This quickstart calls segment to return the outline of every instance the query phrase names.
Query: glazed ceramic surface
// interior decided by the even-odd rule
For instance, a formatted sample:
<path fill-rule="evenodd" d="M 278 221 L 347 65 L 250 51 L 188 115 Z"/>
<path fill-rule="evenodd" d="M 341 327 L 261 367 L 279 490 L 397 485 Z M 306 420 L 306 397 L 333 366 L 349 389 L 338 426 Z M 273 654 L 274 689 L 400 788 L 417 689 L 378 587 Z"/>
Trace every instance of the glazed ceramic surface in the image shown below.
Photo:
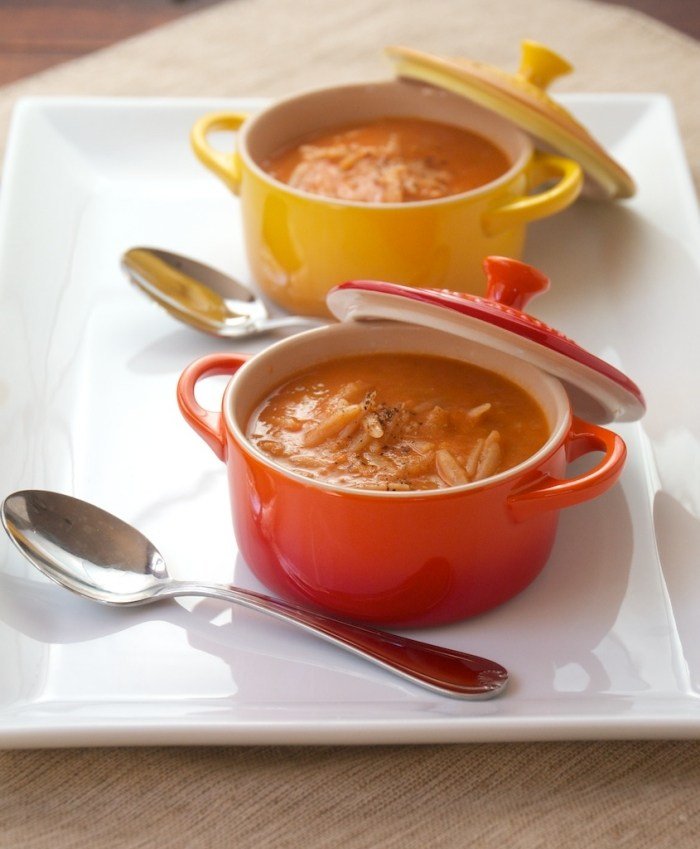
<path fill-rule="evenodd" d="M 669 101 L 660 96 L 611 94 L 563 96 L 562 101 L 635 176 L 641 191 L 624 205 L 579 204 L 529 230 L 525 258 L 559 283 L 531 307 L 535 314 L 632 376 L 644 388 L 649 410 L 640 422 L 612 424 L 629 448 L 620 483 L 601 497 L 562 513 L 548 564 L 526 590 L 488 613 L 452 625 L 406 632 L 418 638 L 498 659 L 513 673 L 508 692 L 495 702 L 463 704 L 431 695 L 280 624 L 204 600 L 128 612 L 96 607 L 43 580 L 2 535 L 0 542 L 0 746 L 177 744 L 323 744 L 477 742 L 501 740 L 697 737 L 700 733 L 700 583 L 698 579 L 700 418 L 695 394 L 676 389 L 696 385 L 700 364 L 696 325 L 700 307 L 700 225 L 695 197 Z M 181 327 L 127 284 L 117 264 L 124 250 L 143 242 L 192 255 L 250 283 L 237 203 L 191 155 L 186 134 L 199 115 L 214 111 L 254 111 L 264 103 L 248 100 L 58 100 L 24 101 L 15 113 L 0 193 L 0 477 L 2 495 L 30 486 L 65 491 L 103 506 L 138 526 L 158 545 L 176 577 L 195 576 L 265 591 L 235 547 L 226 477 L 221 462 L 180 417 L 174 396 L 178 376 L 189 361 L 231 346 Z M 199 386 L 202 404 L 220 406 L 223 378 L 211 378 Z M 267 341 L 247 342 L 241 350 L 257 354 Z"/>
<path fill-rule="evenodd" d="M 582 185 L 581 169 L 573 160 L 534 152 L 528 136 L 509 122 L 459 96 L 433 87 L 401 82 L 385 82 L 319 90 L 282 101 L 249 120 L 245 113 L 219 112 L 204 115 L 193 128 L 192 143 L 199 158 L 239 197 L 248 259 L 255 278 L 266 294 L 290 311 L 326 315 L 325 296 L 333 286 L 347 279 L 366 278 L 476 292 L 483 291 L 482 258 L 490 253 L 518 257 L 522 252 L 527 223 L 560 212 L 576 200 Z M 269 155 L 312 132 L 378 118 L 397 115 L 418 116 L 469 128 L 496 143 L 507 155 L 512 166 L 497 180 L 467 193 L 416 203 L 376 204 L 341 201 L 299 191 L 272 178 L 258 164 Z M 211 145 L 207 137 L 218 130 L 237 130 L 234 154 L 223 154 Z M 550 179 L 554 184 L 537 194 L 529 194 L 530 189 Z M 220 224 L 228 231 L 230 216 Z"/>
<path fill-rule="evenodd" d="M 626 453 L 622 440 L 611 432 L 580 421 L 572 423 L 567 396 L 558 383 L 521 360 L 439 331 L 396 323 L 367 322 L 337 325 L 301 334 L 276 344 L 250 361 L 227 353 L 204 356 L 186 369 L 179 383 L 178 398 L 184 416 L 227 466 L 236 537 L 244 557 L 265 585 L 291 600 L 313 604 L 327 612 L 373 623 L 409 626 L 439 625 L 484 612 L 522 591 L 542 569 L 553 545 L 559 509 L 594 498 L 613 485 L 621 473 Z M 551 438 L 528 461 L 483 481 L 433 492 L 361 492 L 310 480 L 282 468 L 248 442 L 246 431 L 251 414 L 270 391 L 296 373 L 318 363 L 319 351 L 327 358 L 371 352 L 408 352 L 455 358 L 495 372 L 517 383 L 539 402 L 547 420 Z M 208 374 L 236 374 L 224 394 L 222 414 L 202 408 L 195 399 L 195 385 Z M 567 461 L 598 450 L 605 455 L 591 471 L 564 481 Z"/>
<path fill-rule="evenodd" d="M 569 157 L 582 166 L 585 176 L 585 193 L 589 196 L 609 199 L 633 197 L 636 190 L 634 179 L 560 102 L 549 95 L 547 89 L 553 80 L 574 70 L 566 59 L 541 43 L 525 40 L 521 42 L 520 66 L 515 74 L 478 61 L 463 58 L 453 59 L 434 55 L 403 46 L 388 47 L 386 51 L 400 77 L 428 82 L 461 95 L 508 119 L 527 132 L 544 148 Z"/>

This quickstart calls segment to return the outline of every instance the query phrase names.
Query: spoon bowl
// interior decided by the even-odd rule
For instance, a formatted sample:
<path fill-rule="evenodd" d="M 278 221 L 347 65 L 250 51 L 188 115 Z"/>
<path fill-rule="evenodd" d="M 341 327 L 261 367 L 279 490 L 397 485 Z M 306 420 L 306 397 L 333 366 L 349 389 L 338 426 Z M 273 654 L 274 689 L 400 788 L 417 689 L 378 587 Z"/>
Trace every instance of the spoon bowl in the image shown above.
<path fill-rule="evenodd" d="M 150 247 L 137 247 L 128 250 L 122 257 L 120 266 L 134 285 L 178 320 L 208 334 L 228 338 L 245 338 L 279 330 L 294 329 L 307 329 L 328 324 L 324 320 L 301 316 L 289 315 L 271 318 L 263 301 L 239 281 L 210 266 L 176 253 Z"/>
<path fill-rule="evenodd" d="M 169 575 L 162 555 L 144 535 L 127 523 L 96 506 L 64 494 L 38 490 L 25 490 L 8 495 L 2 506 L 2 522 L 10 538 L 26 558 L 47 577 L 81 596 L 104 604 L 130 606 L 139 605 L 177 596 L 204 596 L 239 604 L 294 624 L 434 692 L 463 699 L 485 699 L 497 695 L 507 685 L 508 673 L 501 665 L 483 658 L 336 619 L 251 591 L 232 586 L 175 580 Z"/>

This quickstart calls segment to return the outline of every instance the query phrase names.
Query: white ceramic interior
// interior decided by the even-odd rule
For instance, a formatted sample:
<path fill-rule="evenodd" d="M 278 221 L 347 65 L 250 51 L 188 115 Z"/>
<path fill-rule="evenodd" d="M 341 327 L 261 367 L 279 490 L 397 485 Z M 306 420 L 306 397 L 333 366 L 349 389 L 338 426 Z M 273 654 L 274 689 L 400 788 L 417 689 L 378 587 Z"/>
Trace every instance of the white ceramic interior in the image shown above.
<path fill-rule="evenodd" d="M 460 489 L 476 488 L 514 476 L 536 465 L 565 437 L 570 422 L 570 406 L 567 394 L 559 381 L 525 361 L 470 340 L 453 336 L 430 328 L 396 322 L 372 321 L 342 323 L 308 331 L 280 341 L 253 357 L 233 376 L 224 393 L 222 409 L 227 427 L 244 449 L 269 466 L 311 485 L 332 490 L 345 489 L 335 485 L 301 476 L 279 465 L 249 442 L 246 435 L 248 422 L 272 390 L 299 372 L 321 361 L 356 354 L 380 352 L 429 354 L 462 360 L 504 376 L 528 392 L 541 405 L 550 431 L 548 441 L 526 461 L 486 480 L 450 488 L 451 492 Z M 361 491 L 369 497 L 429 497 L 443 495 L 446 490 L 433 490 L 417 492 L 386 492 Z"/>
<path fill-rule="evenodd" d="M 507 180 L 524 167 L 532 152 L 532 143 L 527 134 L 505 119 L 460 96 L 439 88 L 413 82 L 397 80 L 385 82 L 358 84 L 314 90 L 282 100 L 245 122 L 238 135 L 238 152 L 248 167 L 265 180 L 277 182 L 259 166 L 263 160 L 282 149 L 294 146 L 311 134 L 365 121 L 375 120 L 386 117 L 417 117 L 462 127 L 490 140 L 504 152 L 512 166 L 497 179 L 467 192 L 449 198 L 469 196 L 479 194 Z M 289 191 L 310 197 L 314 196 L 285 185 Z M 445 202 L 445 198 L 416 203 Z M 353 205 L 352 201 L 333 200 L 339 203 Z"/>

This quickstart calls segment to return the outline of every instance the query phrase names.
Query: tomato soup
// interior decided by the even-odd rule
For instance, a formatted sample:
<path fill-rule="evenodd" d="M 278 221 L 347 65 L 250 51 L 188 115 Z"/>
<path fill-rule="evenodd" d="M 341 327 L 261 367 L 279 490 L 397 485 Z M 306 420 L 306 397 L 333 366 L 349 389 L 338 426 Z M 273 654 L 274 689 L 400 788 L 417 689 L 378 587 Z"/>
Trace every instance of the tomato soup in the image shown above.
<path fill-rule="evenodd" d="M 510 162 L 502 150 L 482 136 L 457 126 L 411 117 L 389 117 L 370 122 L 313 135 L 294 146 L 276 153 L 261 163 L 264 170 L 286 184 L 311 193 L 344 200 L 377 203 L 397 203 L 429 200 L 465 192 L 493 181 L 508 170 Z"/>
<path fill-rule="evenodd" d="M 537 451 L 550 435 L 541 406 L 526 392 L 503 376 L 464 362 L 430 355 L 378 353 L 334 359 L 297 374 L 270 393 L 260 404 L 247 425 L 250 442 L 281 465 L 307 477 L 350 488 L 396 491 L 439 489 L 479 481 L 518 465 Z"/>

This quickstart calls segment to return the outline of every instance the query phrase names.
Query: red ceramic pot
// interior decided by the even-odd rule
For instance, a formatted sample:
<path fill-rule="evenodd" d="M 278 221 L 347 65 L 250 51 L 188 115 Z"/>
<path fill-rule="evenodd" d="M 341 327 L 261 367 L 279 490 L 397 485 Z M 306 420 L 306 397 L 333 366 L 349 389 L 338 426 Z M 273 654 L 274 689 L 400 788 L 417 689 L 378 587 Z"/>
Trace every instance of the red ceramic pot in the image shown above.
<path fill-rule="evenodd" d="M 596 497 L 614 485 L 625 463 L 626 446 L 616 433 L 575 417 L 562 383 L 540 368 L 506 352 L 439 329 L 389 321 L 351 321 L 313 330 L 278 342 L 254 357 L 223 353 L 202 357 L 185 369 L 178 384 L 178 399 L 184 417 L 226 464 L 236 537 L 243 557 L 260 580 L 279 596 L 355 620 L 400 626 L 436 625 L 476 615 L 517 595 L 541 572 L 552 549 L 559 511 Z M 273 388 L 319 360 L 375 351 L 422 353 L 461 359 L 499 373 L 518 384 L 541 404 L 551 433 L 545 445 L 522 464 L 482 481 L 442 490 L 405 492 L 360 491 L 310 479 L 278 465 L 249 441 L 245 433 L 252 413 Z M 204 410 L 195 399 L 195 384 L 205 376 L 231 374 L 219 411 Z M 567 463 L 589 452 L 602 452 L 602 458 L 593 468 L 575 477 L 565 478 Z"/>

